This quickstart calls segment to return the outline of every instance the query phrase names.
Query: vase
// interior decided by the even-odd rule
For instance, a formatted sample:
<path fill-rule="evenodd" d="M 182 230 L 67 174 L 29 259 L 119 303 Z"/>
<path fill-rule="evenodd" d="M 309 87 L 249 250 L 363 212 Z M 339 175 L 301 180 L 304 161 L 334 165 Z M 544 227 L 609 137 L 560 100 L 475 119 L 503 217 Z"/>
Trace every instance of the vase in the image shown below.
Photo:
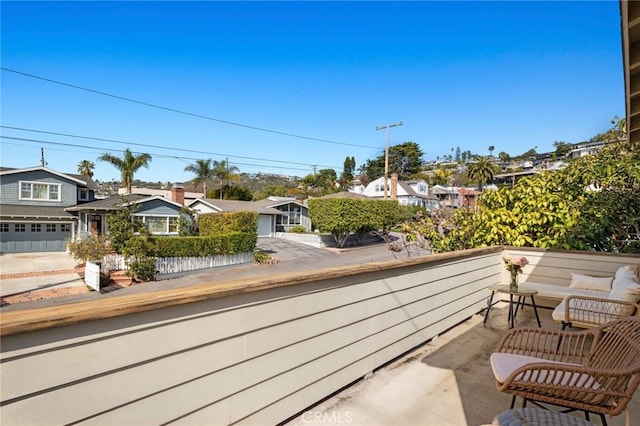
<path fill-rule="evenodd" d="M 511 291 L 517 291 L 518 289 L 518 271 L 514 270 L 513 270 L 511 271 L 510 272 L 510 282 L 509 286 Z"/>

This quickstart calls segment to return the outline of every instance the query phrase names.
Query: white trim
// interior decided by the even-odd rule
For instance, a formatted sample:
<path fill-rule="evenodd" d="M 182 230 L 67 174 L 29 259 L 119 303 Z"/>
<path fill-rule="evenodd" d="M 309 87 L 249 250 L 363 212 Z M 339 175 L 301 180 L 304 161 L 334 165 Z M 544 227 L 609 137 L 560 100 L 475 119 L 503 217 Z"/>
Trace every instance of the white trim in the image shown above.
<path fill-rule="evenodd" d="M 86 186 L 88 183 L 79 179 L 73 177 L 63 173 L 61 173 L 45 167 L 37 166 L 38 167 L 33 167 L 20 169 L 0 171 L 0 176 L 8 175 L 12 174 L 21 173 L 25 173 L 35 171 L 44 171 L 55 175 L 81 184 Z"/>
<path fill-rule="evenodd" d="M 18 200 L 36 201 L 43 202 L 62 203 L 62 196 L 61 191 L 62 185 L 58 183 L 36 181 L 18 180 Z M 46 198 L 48 199 L 33 198 L 34 189 L 33 191 L 34 185 L 47 185 L 47 196 L 49 197 L 51 194 L 50 187 L 53 186 L 57 187 L 58 199 L 54 199 Z M 31 184 L 31 197 L 27 198 L 23 196 L 23 184 Z"/>

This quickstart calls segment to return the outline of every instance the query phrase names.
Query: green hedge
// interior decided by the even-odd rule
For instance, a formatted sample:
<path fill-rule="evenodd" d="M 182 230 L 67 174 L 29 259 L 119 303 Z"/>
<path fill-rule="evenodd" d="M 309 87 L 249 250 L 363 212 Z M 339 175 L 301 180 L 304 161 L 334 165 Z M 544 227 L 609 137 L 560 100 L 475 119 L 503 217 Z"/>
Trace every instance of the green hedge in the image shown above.
<path fill-rule="evenodd" d="M 213 236 L 230 232 L 245 232 L 257 234 L 258 226 L 258 220 L 259 214 L 256 212 L 243 211 L 239 212 L 207 213 L 199 216 L 199 233 L 201 237 Z"/>
<path fill-rule="evenodd" d="M 210 237 L 197 237 L 193 236 L 183 237 L 176 236 L 158 237 L 151 237 L 149 238 L 154 247 L 154 251 L 153 255 L 159 257 L 192 257 L 222 255 L 245 253 L 254 251 L 257 241 L 257 233 L 245 232 L 230 232 Z M 137 236 L 133 238 L 142 238 Z"/>
<path fill-rule="evenodd" d="M 367 231 L 387 229 L 401 220 L 403 210 L 396 200 L 376 200 L 328 198 L 324 199 L 319 198 L 308 200 L 310 220 L 319 231 L 331 233 L 339 248 L 344 245 L 349 234 L 354 232 L 359 240 Z"/>

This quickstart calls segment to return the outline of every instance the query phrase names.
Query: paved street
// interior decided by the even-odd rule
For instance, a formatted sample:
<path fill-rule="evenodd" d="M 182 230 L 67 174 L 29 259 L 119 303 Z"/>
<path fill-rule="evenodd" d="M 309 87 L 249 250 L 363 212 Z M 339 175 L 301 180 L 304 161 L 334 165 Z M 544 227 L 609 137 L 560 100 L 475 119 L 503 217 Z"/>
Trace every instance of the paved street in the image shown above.
<path fill-rule="evenodd" d="M 393 253 L 387 249 L 387 244 L 381 243 L 344 249 L 326 248 L 319 248 L 295 242 L 274 238 L 259 238 L 258 248 L 279 259 L 280 263 L 264 265 L 249 264 L 195 271 L 180 274 L 153 282 L 139 284 L 104 294 L 94 292 L 12 305 L 2 307 L 3 311 L 50 306 L 63 303 L 73 303 L 79 301 L 118 296 L 172 288 L 177 288 L 202 283 L 296 272 L 301 272 L 335 267 L 351 264 L 360 264 L 393 260 Z M 76 263 L 67 253 L 52 253 L 4 254 L 0 256 L 0 263 L 2 274 L 33 271 L 40 271 L 72 268 Z M 58 275 L 46 274 L 39 277 L 3 279 L 1 285 L 3 295 L 13 293 L 17 286 L 24 291 L 29 289 L 50 288 L 46 286 L 84 285 L 77 275 Z M 398 257 L 406 257 L 406 253 L 399 253 Z"/>

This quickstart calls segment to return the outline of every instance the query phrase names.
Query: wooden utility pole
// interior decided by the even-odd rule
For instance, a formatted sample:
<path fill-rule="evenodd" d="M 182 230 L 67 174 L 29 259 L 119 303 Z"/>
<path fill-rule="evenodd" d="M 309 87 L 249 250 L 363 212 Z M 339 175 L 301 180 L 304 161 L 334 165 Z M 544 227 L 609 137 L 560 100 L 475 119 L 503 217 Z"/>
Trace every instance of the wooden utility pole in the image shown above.
<path fill-rule="evenodd" d="M 402 126 L 404 122 L 400 121 L 400 122 L 393 124 L 389 124 L 382 126 L 376 127 L 376 130 L 386 129 L 386 137 L 385 160 L 384 181 L 383 185 L 384 191 L 384 199 L 387 200 L 387 192 L 388 184 L 387 186 L 388 173 L 389 163 L 388 165 L 389 155 L 389 128 L 393 127 Z"/>

